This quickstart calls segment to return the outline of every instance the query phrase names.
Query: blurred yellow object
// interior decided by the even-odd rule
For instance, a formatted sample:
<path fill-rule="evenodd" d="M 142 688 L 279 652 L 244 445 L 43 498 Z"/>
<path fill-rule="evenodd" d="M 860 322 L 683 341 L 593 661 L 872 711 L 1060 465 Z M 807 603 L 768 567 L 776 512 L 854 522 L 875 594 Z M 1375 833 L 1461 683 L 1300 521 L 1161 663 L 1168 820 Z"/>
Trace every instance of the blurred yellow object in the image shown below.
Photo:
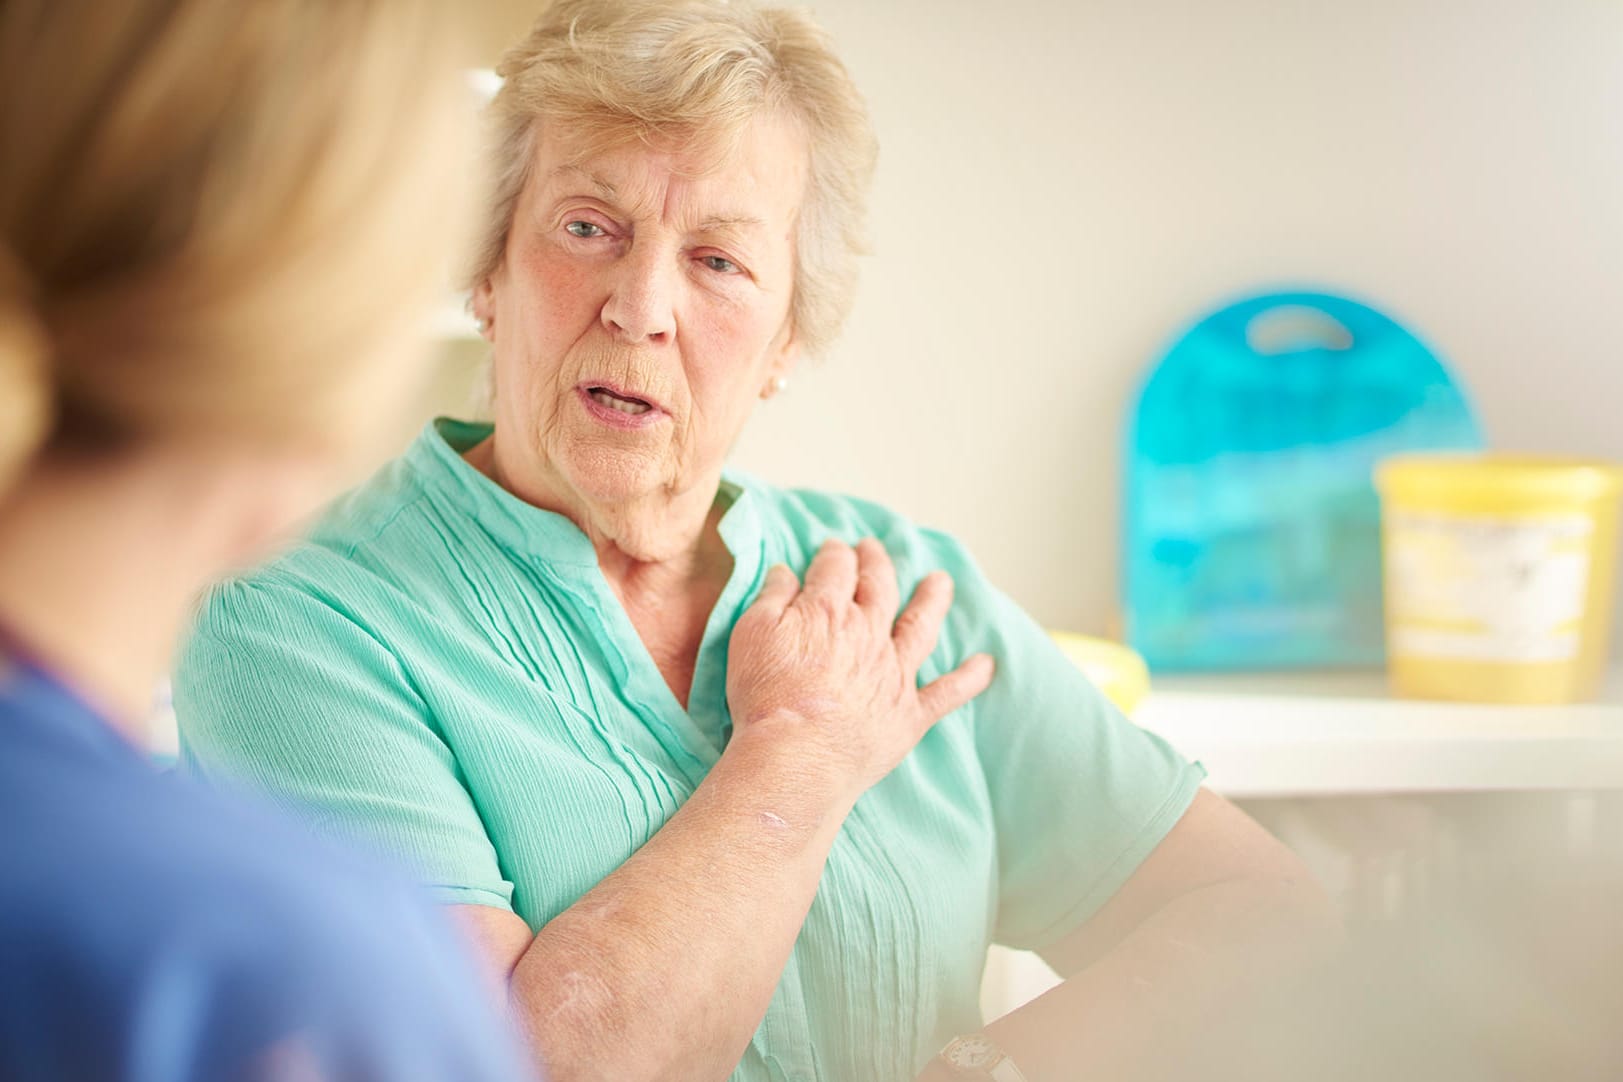
<path fill-rule="evenodd" d="M 1130 715 L 1149 690 L 1149 672 L 1144 659 L 1132 649 L 1117 643 L 1063 631 L 1049 631 L 1050 636 L 1071 661 L 1124 713 Z"/>
<path fill-rule="evenodd" d="M 1498 455 L 1415 455 L 1389 459 L 1377 469 L 1377 485 L 1382 495 L 1389 669 L 1397 693 L 1422 698 L 1529 704 L 1583 701 L 1597 695 L 1605 670 L 1616 568 L 1623 468 L 1575 459 Z"/>

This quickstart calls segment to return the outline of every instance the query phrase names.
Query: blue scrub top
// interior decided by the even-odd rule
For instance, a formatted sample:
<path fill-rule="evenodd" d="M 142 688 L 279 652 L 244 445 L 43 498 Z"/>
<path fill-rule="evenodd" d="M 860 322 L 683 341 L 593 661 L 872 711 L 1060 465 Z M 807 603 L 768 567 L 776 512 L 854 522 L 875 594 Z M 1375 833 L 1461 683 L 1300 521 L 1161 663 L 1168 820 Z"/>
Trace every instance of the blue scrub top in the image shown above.
<path fill-rule="evenodd" d="M 394 874 L 328 845 L 294 820 L 184 778 L 161 773 L 68 689 L 40 669 L 0 660 L 0 1078 L 13 1082 L 95 1079 L 104 1082 L 213 1082 L 291 1078 L 496 1082 L 531 1077 L 514 1038 L 439 916 Z"/>

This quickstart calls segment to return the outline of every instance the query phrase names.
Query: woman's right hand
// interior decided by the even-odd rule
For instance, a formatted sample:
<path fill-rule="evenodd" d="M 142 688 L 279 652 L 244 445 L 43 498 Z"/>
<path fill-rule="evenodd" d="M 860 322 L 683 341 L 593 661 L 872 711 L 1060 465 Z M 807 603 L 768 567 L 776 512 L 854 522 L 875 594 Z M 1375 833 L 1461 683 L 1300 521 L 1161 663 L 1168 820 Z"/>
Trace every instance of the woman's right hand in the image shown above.
<path fill-rule="evenodd" d="M 990 655 L 976 654 L 925 687 L 918 687 L 918 671 L 933 649 L 952 600 L 953 582 L 945 572 L 936 571 L 922 579 L 905 611 L 898 616 L 899 594 L 894 565 L 878 540 L 866 539 L 852 547 L 833 539 L 824 544 L 807 570 L 803 586 L 784 564 L 770 569 L 759 597 L 736 625 L 730 640 L 727 691 L 736 739 L 786 741 L 809 766 L 822 766 L 851 803 L 898 765 L 937 721 L 969 702 L 989 686 L 994 668 Z"/>

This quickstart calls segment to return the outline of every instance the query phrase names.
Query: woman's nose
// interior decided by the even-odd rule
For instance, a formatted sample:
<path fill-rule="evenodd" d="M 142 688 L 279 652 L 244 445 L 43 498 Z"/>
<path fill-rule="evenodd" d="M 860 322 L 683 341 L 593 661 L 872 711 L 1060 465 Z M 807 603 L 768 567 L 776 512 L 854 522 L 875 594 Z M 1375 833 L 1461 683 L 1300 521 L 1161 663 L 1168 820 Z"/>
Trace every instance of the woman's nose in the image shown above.
<path fill-rule="evenodd" d="M 673 263 L 653 246 L 642 248 L 634 244 L 624 257 L 617 262 L 611 279 L 610 290 L 602 311 L 602 320 L 607 329 L 619 339 L 631 343 L 662 342 L 670 338 L 675 330 L 674 304 L 676 288 Z"/>

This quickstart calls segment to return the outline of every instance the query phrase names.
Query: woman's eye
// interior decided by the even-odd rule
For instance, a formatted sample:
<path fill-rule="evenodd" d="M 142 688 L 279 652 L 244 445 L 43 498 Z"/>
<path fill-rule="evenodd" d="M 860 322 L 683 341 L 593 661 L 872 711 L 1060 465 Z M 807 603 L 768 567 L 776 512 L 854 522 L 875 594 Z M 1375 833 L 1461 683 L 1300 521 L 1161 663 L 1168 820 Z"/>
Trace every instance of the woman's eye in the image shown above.
<path fill-rule="evenodd" d="M 722 273 L 736 273 L 739 269 L 737 265 L 723 257 L 717 256 L 704 256 L 701 261 L 710 269 Z"/>
<path fill-rule="evenodd" d="M 565 227 L 568 232 L 577 237 L 585 239 L 593 238 L 604 235 L 604 231 L 598 226 L 593 223 L 582 220 L 575 220 L 567 223 Z"/>

